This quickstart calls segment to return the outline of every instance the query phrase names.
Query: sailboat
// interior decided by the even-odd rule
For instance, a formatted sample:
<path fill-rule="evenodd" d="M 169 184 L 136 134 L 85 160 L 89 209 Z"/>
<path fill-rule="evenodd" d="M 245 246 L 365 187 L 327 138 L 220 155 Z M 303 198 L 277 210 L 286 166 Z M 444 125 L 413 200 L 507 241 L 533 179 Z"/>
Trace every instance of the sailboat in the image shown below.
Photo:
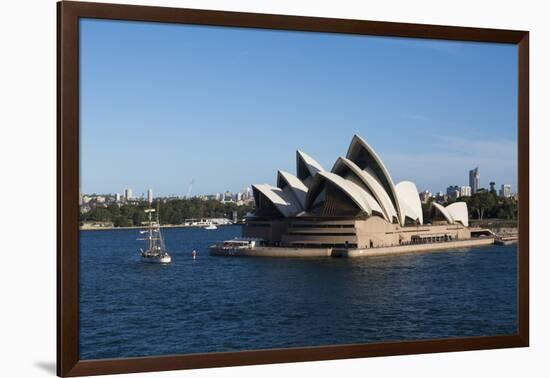
<path fill-rule="evenodd" d="M 157 213 L 156 221 L 152 219 L 152 214 L 156 209 L 149 208 L 145 210 L 148 216 L 148 226 L 146 230 L 139 231 L 141 232 L 139 233 L 147 235 L 143 238 L 139 238 L 138 240 L 142 240 L 146 242 L 146 250 L 140 249 L 141 257 L 143 262 L 163 264 L 167 264 L 171 262 L 171 257 L 168 253 L 165 246 L 160 227 L 158 212 Z"/>

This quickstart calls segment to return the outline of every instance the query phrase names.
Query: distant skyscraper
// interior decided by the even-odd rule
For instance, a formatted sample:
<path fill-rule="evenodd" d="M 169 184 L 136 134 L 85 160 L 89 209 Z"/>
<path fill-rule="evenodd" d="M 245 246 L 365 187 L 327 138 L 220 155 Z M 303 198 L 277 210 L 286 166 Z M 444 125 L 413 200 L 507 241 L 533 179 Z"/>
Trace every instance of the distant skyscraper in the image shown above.
<path fill-rule="evenodd" d="M 125 197 L 126 201 L 130 201 L 131 200 L 133 196 L 132 194 L 132 190 L 131 188 L 127 188 L 126 190 L 125 188 Z"/>
<path fill-rule="evenodd" d="M 470 197 L 472 192 L 472 191 L 470 186 L 461 186 L 460 189 L 460 196 L 463 197 Z"/>
<path fill-rule="evenodd" d="M 446 191 L 448 197 L 451 199 L 455 200 L 460 197 L 460 187 L 455 185 L 453 186 L 449 186 Z"/>
<path fill-rule="evenodd" d="M 116 203 L 120 202 L 121 197 L 120 193 L 116 193 L 115 196 L 115 202 L 118 202 Z"/>
<path fill-rule="evenodd" d="M 149 204 L 152 204 L 153 200 L 153 191 L 152 189 L 148 189 L 147 194 L 147 200 Z"/>
<path fill-rule="evenodd" d="M 500 196 L 505 198 L 509 198 L 512 196 L 511 189 L 511 185 L 507 184 L 502 184 L 501 187 L 500 192 Z"/>
<path fill-rule="evenodd" d="M 495 185 L 495 182 L 490 182 L 490 192 L 496 192 L 495 187 L 496 183 Z"/>
<path fill-rule="evenodd" d="M 469 182 L 471 189 L 472 193 L 476 193 L 480 188 L 480 176 L 478 167 L 476 167 L 476 168 L 469 171 Z"/>
<path fill-rule="evenodd" d="M 227 190 L 226 192 L 222 194 L 222 202 L 227 201 L 232 201 L 233 197 L 233 195 L 231 191 Z"/>

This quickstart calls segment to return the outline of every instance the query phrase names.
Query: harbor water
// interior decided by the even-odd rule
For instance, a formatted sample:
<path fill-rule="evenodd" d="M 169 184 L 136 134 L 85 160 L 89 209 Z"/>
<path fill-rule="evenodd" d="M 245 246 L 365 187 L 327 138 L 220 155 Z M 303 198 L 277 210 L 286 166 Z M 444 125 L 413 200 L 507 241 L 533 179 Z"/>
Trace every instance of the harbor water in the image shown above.
<path fill-rule="evenodd" d="M 241 235 L 240 226 L 228 226 L 212 230 L 192 228 L 171 228 L 162 230 L 173 262 L 168 265 L 147 264 L 140 261 L 139 230 L 81 231 L 80 237 L 80 359 L 92 359 L 298 347 L 307 346 L 513 334 L 517 331 L 517 258 L 516 245 L 482 247 L 445 252 L 353 259 L 321 258 L 238 258 L 209 256 L 208 245 Z M 191 258 L 193 248 L 198 252 L 196 259 Z"/>

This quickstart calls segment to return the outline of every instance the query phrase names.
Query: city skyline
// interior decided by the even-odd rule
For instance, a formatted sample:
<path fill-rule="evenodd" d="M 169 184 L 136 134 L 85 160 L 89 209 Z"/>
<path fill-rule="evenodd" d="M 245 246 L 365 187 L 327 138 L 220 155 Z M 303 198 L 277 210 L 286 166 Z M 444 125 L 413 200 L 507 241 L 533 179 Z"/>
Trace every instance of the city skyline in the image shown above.
<path fill-rule="evenodd" d="M 234 194 L 246 192 L 247 189 L 251 189 L 251 185 L 248 186 L 244 186 L 238 190 L 231 190 L 227 189 L 214 192 L 202 193 L 195 193 L 191 192 L 188 196 L 185 192 L 177 193 L 172 193 L 157 195 L 154 188 L 148 187 L 147 189 L 134 191 L 134 189 L 130 187 L 126 187 L 116 191 L 110 190 L 91 192 L 80 191 L 80 195 L 109 195 L 114 196 L 118 195 L 122 198 L 127 198 L 126 192 L 129 191 L 129 198 L 140 198 L 149 199 L 149 192 L 152 199 L 153 198 L 163 197 L 161 198 L 176 197 L 183 198 L 187 197 L 192 198 L 198 196 L 205 196 L 230 193 Z"/>
<path fill-rule="evenodd" d="M 191 192 L 189 195 L 183 193 L 170 193 L 165 195 L 155 196 L 155 192 L 153 188 L 148 188 L 143 191 L 137 191 L 140 195 L 132 195 L 133 191 L 133 188 L 123 188 L 119 191 L 84 192 L 81 192 L 82 195 L 109 195 L 126 197 L 126 192 L 129 191 L 131 198 L 145 198 L 149 199 L 149 193 L 151 193 L 151 198 L 155 198 L 159 197 L 164 198 L 176 197 L 181 198 L 190 198 L 204 196 L 222 195 L 229 193 L 233 194 L 244 193 L 249 189 L 251 189 L 251 185 L 249 185 L 237 190 L 219 190 L 214 192 L 202 193 L 195 193 Z M 435 190 L 428 188 L 419 189 L 419 193 L 428 192 L 435 196 L 439 193 L 444 193 L 454 186 L 460 193 L 457 197 L 465 197 L 470 196 L 475 192 L 470 185 L 456 185 L 456 183 L 452 183 L 443 188 Z M 512 190 L 512 185 L 508 183 L 496 183 L 499 188 L 496 192 L 500 194 L 503 191 L 507 191 L 507 193 L 514 193 Z M 480 185 L 479 189 L 489 190 L 490 185 L 486 186 Z M 494 180 L 488 179 L 486 183 L 490 184 Z"/>
<path fill-rule="evenodd" d="M 329 170 L 353 134 L 361 134 L 371 141 L 392 172 L 394 181 L 413 180 L 420 190 L 443 191 L 450 185 L 468 185 L 468 170 L 480 166 L 481 187 L 488 187 L 491 180 L 517 189 L 516 47 L 496 44 L 409 39 L 157 24 L 135 22 L 82 20 L 81 115 L 81 189 L 86 193 L 133 188 L 137 194 L 152 188 L 160 196 L 185 195 L 190 182 L 194 179 L 194 194 L 237 191 L 253 183 L 275 183 L 276 178 L 268 173 L 278 168 L 295 172 L 294 150 L 302 150 L 313 157 Z M 360 69 L 361 77 L 351 76 L 346 72 Z"/>

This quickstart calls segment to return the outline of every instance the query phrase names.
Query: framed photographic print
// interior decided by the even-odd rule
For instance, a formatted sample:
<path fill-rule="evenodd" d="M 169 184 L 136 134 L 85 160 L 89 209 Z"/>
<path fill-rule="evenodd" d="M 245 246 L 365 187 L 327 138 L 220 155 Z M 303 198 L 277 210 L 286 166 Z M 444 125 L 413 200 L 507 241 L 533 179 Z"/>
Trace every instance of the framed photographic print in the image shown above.
<path fill-rule="evenodd" d="M 529 157 L 528 32 L 503 30 L 62 1 L 58 9 L 58 376 L 122 373 L 529 346 Z"/>

